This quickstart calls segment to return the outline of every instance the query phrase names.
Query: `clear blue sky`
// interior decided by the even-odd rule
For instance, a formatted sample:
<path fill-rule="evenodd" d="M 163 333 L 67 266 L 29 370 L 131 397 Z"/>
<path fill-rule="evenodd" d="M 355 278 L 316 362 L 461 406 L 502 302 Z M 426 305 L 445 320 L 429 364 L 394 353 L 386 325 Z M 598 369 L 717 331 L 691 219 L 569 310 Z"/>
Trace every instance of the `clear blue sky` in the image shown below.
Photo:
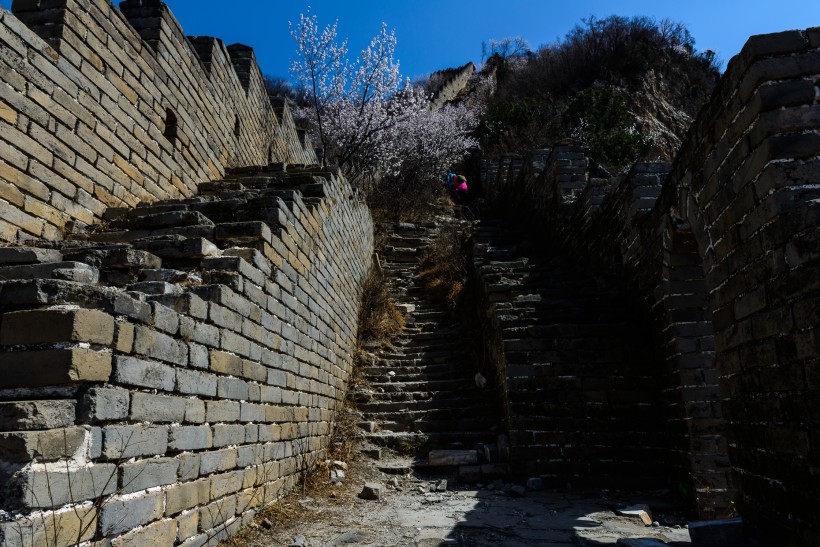
<path fill-rule="evenodd" d="M 750 35 L 820 25 L 820 0 L 678 0 L 674 1 L 644 0 L 607 1 L 603 0 L 414 0 L 366 0 L 360 1 L 328 0 L 165 0 L 188 35 L 209 35 L 221 38 L 228 44 L 240 42 L 254 47 L 263 72 L 273 75 L 288 76 L 289 59 L 293 56 L 294 44 L 288 33 L 288 21 L 297 21 L 300 14 L 310 5 L 322 25 L 339 19 L 339 35 L 349 37 L 351 51 L 358 52 L 378 30 L 382 21 L 395 28 L 398 40 L 396 57 L 401 61 L 402 74 L 415 77 L 443 68 L 462 65 L 469 61 L 480 62 L 482 40 L 520 35 L 536 47 L 561 37 L 583 18 L 593 15 L 600 18 L 615 14 L 627 16 L 646 15 L 659 19 L 665 17 L 685 23 L 696 40 L 697 49 L 714 49 L 725 63 L 736 54 Z M 0 5 L 8 9 L 12 0 L 0 0 Z"/>

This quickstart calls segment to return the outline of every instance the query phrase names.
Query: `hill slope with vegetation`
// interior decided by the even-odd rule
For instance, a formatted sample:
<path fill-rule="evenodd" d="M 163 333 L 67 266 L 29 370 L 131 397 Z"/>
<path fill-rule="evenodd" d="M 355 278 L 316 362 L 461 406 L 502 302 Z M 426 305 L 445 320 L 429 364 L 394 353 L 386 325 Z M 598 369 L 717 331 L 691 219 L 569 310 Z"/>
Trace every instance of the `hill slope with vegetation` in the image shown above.
<path fill-rule="evenodd" d="M 604 19 L 587 19 L 570 31 L 563 39 L 534 51 L 505 48 L 493 51 L 482 71 L 496 73 L 497 91 L 490 99 L 486 114 L 479 128 L 479 135 L 486 154 L 517 152 L 548 146 L 571 137 L 587 146 L 592 157 L 607 168 L 617 170 L 637 159 L 671 159 L 679 147 L 683 136 L 699 110 L 711 94 L 719 76 L 714 51 L 697 52 L 693 37 L 683 25 L 666 20 L 658 21 L 645 17 L 629 18 L 613 16 Z"/>

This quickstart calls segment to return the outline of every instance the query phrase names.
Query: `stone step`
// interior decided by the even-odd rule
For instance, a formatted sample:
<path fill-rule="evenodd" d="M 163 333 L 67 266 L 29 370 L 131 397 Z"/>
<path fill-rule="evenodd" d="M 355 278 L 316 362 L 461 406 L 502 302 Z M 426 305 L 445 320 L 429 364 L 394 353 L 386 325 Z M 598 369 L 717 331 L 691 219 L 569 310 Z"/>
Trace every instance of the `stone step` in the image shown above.
<path fill-rule="evenodd" d="M 433 390 L 378 392 L 373 393 L 367 404 L 390 403 L 397 403 L 395 404 L 429 401 L 436 402 L 445 399 L 471 397 L 476 388 L 474 384 L 472 386 L 468 385 L 463 385 L 456 388 L 439 391 L 433 391 Z"/>
<path fill-rule="evenodd" d="M 366 403 L 358 403 L 359 410 L 369 415 L 392 414 L 426 413 L 440 417 L 468 416 L 483 410 L 482 401 L 451 394 L 449 398 L 430 399 L 422 401 L 400 401 L 396 402 L 384 401 L 377 401 Z"/>
<path fill-rule="evenodd" d="M 402 393 L 431 392 L 441 392 L 449 390 L 456 390 L 474 387 L 474 383 L 472 379 L 457 378 L 451 379 L 408 382 L 385 382 L 371 381 L 369 385 L 378 394 Z"/>
<path fill-rule="evenodd" d="M 495 438 L 496 434 L 485 431 L 467 431 L 455 432 L 451 431 L 439 432 L 412 432 L 381 431 L 372 433 L 364 433 L 364 439 L 381 446 L 388 446 L 402 450 L 409 448 L 415 448 L 426 453 L 431 446 L 447 447 L 452 445 L 479 444 Z M 419 461 L 419 465 L 425 466 L 427 461 Z M 425 451 L 424 447 L 428 447 Z"/>
<path fill-rule="evenodd" d="M 33 248 L 27 247 L 0 247 L 0 266 L 14 266 L 60 262 L 64 260 L 62 253 L 58 250 Z"/>
<path fill-rule="evenodd" d="M 439 376 L 439 379 L 446 379 L 463 377 L 467 376 L 472 377 L 473 373 L 463 365 L 455 365 L 447 363 L 423 363 L 420 361 L 408 361 L 403 364 L 393 363 L 381 363 L 377 366 L 367 367 L 362 370 L 365 377 L 372 381 L 378 381 L 385 378 L 392 379 L 384 381 L 399 381 L 400 376 L 408 376 L 416 375 L 430 377 Z"/>

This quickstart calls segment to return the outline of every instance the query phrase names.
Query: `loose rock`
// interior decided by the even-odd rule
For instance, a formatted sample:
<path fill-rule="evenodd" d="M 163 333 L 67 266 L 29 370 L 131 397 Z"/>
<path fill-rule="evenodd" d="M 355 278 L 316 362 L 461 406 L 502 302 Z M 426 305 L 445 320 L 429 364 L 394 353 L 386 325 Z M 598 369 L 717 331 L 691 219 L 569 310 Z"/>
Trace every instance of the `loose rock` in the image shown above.
<path fill-rule="evenodd" d="M 366 483 L 363 488 L 359 496 L 361 499 L 370 500 L 379 500 L 381 492 L 381 485 L 374 483 Z"/>
<path fill-rule="evenodd" d="M 616 514 L 629 517 L 640 519 L 645 526 L 651 526 L 653 522 L 650 508 L 644 504 L 637 504 L 616 511 Z"/>
<path fill-rule="evenodd" d="M 544 490 L 544 481 L 539 477 L 533 477 L 528 479 L 527 484 L 527 489 L 533 491 L 540 491 Z"/>

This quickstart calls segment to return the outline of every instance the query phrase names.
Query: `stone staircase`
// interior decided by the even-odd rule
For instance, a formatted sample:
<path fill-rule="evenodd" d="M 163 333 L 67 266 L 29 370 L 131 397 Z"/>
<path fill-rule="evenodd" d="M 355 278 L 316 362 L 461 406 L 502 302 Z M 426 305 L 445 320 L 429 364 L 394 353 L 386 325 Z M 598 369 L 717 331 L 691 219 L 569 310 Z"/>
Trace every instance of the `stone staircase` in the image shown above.
<path fill-rule="evenodd" d="M 406 316 L 406 324 L 401 334 L 388 345 L 374 350 L 362 371 L 369 388 L 357 391 L 358 408 L 364 415 L 368 441 L 406 451 L 414 451 L 418 457 L 413 464 L 417 470 L 458 471 L 461 477 L 470 480 L 497 478 L 506 474 L 506 465 L 498 455 L 500 415 L 492 386 L 478 387 L 475 376 L 478 370 L 467 358 L 460 323 L 436 303 L 428 299 L 416 279 L 420 269 L 420 261 L 441 228 L 452 220 L 440 219 L 436 222 L 387 225 L 388 241 L 379 259 L 391 294 Z M 500 443 L 506 446 L 503 435 Z"/>
<path fill-rule="evenodd" d="M 614 487 L 659 486 L 669 455 L 657 385 L 660 371 L 653 370 L 649 334 L 635 306 L 628 306 L 626 296 L 606 279 L 596 277 L 556 249 L 542 248 L 498 219 L 483 219 L 475 234 L 474 259 L 488 314 L 498 368 L 497 382 L 503 387 L 504 413 L 510 436 L 512 468 L 524 476 L 541 476 L 545 483 L 559 486 L 606 485 Z"/>
<path fill-rule="evenodd" d="M 317 167 L 292 167 L 286 172 L 281 168 L 272 166 L 233 172 L 220 181 L 200 183 L 195 197 L 139 204 L 136 208 L 109 208 L 104 215 L 106 223 L 88 233 L 69 234 L 65 241 L 52 244 L 60 249 L 64 258 L 94 266 L 104 284 L 148 295 L 175 294 L 196 289 L 197 285 L 224 284 L 240 294 L 247 291 L 242 276 L 251 276 L 257 286 L 265 288 L 265 280 L 259 273 L 283 279 L 282 275 L 276 276 L 276 269 L 291 270 L 288 258 L 299 253 L 293 242 L 300 234 L 291 234 L 293 217 L 309 217 L 325 195 L 321 177 L 333 176 Z M 254 275 L 247 266 L 262 270 Z"/>

